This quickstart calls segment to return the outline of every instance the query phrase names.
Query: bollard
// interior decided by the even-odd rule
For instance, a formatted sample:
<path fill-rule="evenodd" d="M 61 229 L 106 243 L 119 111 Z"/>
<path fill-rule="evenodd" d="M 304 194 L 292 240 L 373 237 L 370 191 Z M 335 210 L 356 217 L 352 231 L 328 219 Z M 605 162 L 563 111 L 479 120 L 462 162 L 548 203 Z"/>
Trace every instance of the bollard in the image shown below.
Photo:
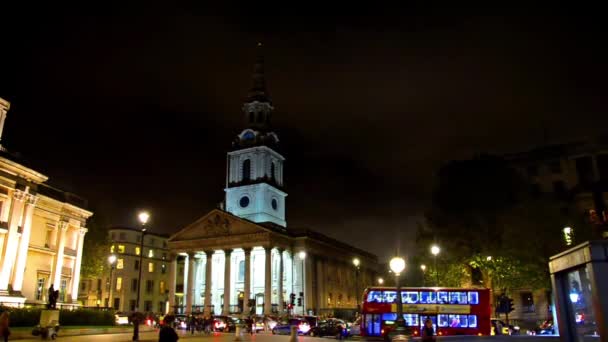
<path fill-rule="evenodd" d="M 242 326 L 239 324 L 237 324 L 235 328 L 235 334 L 234 341 L 243 341 L 242 330 Z"/>
<path fill-rule="evenodd" d="M 291 326 L 290 331 L 290 337 L 288 342 L 297 342 L 298 327 L 296 326 Z"/>

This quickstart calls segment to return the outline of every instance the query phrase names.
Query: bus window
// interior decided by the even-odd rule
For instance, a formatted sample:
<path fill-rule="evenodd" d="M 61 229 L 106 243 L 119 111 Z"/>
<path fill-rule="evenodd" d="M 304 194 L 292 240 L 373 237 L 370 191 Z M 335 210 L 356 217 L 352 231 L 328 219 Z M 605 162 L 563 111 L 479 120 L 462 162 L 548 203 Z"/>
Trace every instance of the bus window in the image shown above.
<path fill-rule="evenodd" d="M 468 324 L 467 315 L 449 315 L 449 327 L 454 328 L 464 328 L 468 327 Z"/>
<path fill-rule="evenodd" d="M 372 303 L 382 303 L 383 301 L 383 296 L 382 291 L 370 291 L 367 298 L 367 302 Z"/>
<path fill-rule="evenodd" d="M 450 304 L 467 304 L 467 292 L 450 292 Z"/>
<path fill-rule="evenodd" d="M 384 291 L 384 298 L 383 302 L 386 303 L 395 303 L 396 301 L 396 291 Z"/>
<path fill-rule="evenodd" d="M 425 304 L 432 304 L 436 303 L 436 293 L 434 292 L 421 292 L 420 295 L 420 303 Z"/>
<path fill-rule="evenodd" d="M 476 292 L 470 291 L 472 292 L 468 292 L 468 298 L 469 304 L 479 304 L 479 296 L 478 292 Z"/>
<path fill-rule="evenodd" d="M 438 314 L 438 326 L 441 327 L 448 327 L 449 325 L 449 316 L 444 314 L 440 314 L 439 316 Z"/>
<path fill-rule="evenodd" d="M 408 326 L 414 326 L 414 327 L 418 325 L 418 314 L 405 314 L 403 316 L 407 327 Z"/>
<path fill-rule="evenodd" d="M 406 292 L 402 292 L 402 303 L 405 303 L 414 304 L 418 303 L 418 299 L 419 295 L 418 292 L 416 292 L 404 291 Z"/>
<path fill-rule="evenodd" d="M 443 291 L 439 291 L 437 295 L 437 302 L 440 304 L 447 304 L 449 303 L 448 292 Z"/>
<path fill-rule="evenodd" d="M 382 320 L 385 321 L 396 321 L 397 317 L 397 314 L 395 313 L 386 313 L 382 314 Z"/>
<path fill-rule="evenodd" d="M 468 327 L 471 328 L 477 328 L 477 316 L 475 315 L 469 315 L 468 318 Z"/>

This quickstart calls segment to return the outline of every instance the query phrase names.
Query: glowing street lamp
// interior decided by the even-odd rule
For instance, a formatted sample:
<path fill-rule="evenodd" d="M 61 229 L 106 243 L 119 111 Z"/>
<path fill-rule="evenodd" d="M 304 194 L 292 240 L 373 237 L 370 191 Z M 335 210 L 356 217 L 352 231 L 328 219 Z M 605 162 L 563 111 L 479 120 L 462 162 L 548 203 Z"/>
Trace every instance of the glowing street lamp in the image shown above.
<path fill-rule="evenodd" d="M 492 260 L 492 256 L 487 256 L 486 259 L 487 261 L 491 261 Z"/>
<path fill-rule="evenodd" d="M 425 277 L 426 267 L 427 269 L 426 265 L 422 264 L 421 263 L 420 268 L 423 274 L 423 288 L 425 285 Z"/>
<path fill-rule="evenodd" d="M 383 285 L 384 281 L 384 279 L 380 277 L 377 279 L 377 283 L 380 285 Z"/>
<path fill-rule="evenodd" d="M 440 252 L 440 250 L 439 246 L 435 245 L 432 245 L 431 248 L 431 254 L 433 254 L 434 258 L 434 266 L 436 277 L 436 279 L 435 286 L 439 286 L 439 279 L 437 265 L 437 256 Z"/>
<path fill-rule="evenodd" d="M 302 260 L 302 306 L 303 314 L 306 314 L 306 306 L 305 297 L 306 299 L 305 286 L 306 282 L 305 281 L 305 265 L 306 253 L 305 251 L 301 251 L 298 253 L 298 257 Z"/>
<path fill-rule="evenodd" d="M 360 261 L 359 259 L 355 257 L 352 262 L 355 267 L 355 296 L 356 300 L 357 312 L 361 311 L 360 310 L 359 301 L 358 302 L 359 297 L 359 293 L 358 280 L 360 265 Z"/>
<path fill-rule="evenodd" d="M 109 287 L 108 302 L 108 306 L 111 306 L 112 301 L 113 281 L 113 270 L 114 270 L 117 259 L 116 255 L 112 254 L 108 257 L 108 261 L 110 265 L 110 272 Z"/>
<path fill-rule="evenodd" d="M 405 269 L 406 265 L 405 260 L 400 257 L 394 257 L 389 261 L 389 266 L 395 275 L 396 282 L 397 304 L 397 313 L 396 326 L 395 331 L 397 335 L 405 335 L 405 322 L 403 317 L 402 300 L 400 284 L 399 280 L 401 272 Z"/>
<path fill-rule="evenodd" d="M 146 231 L 146 227 L 145 226 L 148 221 L 150 217 L 149 212 L 143 211 L 138 214 L 138 219 L 141 224 L 141 233 L 139 267 L 138 284 L 136 302 L 136 306 L 135 311 L 139 313 L 140 307 L 140 301 L 141 283 L 143 263 L 144 245 L 144 239 Z M 134 329 L 133 340 L 138 342 L 139 338 L 139 321 L 134 321 Z"/>

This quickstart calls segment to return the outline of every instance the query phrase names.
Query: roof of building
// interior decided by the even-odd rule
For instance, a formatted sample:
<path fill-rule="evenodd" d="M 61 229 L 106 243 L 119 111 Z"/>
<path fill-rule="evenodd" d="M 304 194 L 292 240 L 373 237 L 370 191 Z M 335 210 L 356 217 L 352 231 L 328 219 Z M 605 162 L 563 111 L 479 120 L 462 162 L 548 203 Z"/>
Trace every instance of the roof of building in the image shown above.
<path fill-rule="evenodd" d="M 602 135 L 592 138 L 586 138 L 574 141 L 563 143 L 557 143 L 544 145 L 533 148 L 527 151 L 505 154 L 504 158 L 509 161 L 518 162 L 526 162 L 542 160 L 553 160 L 589 153 L 596 153 L 600 151 L 608 151 L 608 135 Z"/>

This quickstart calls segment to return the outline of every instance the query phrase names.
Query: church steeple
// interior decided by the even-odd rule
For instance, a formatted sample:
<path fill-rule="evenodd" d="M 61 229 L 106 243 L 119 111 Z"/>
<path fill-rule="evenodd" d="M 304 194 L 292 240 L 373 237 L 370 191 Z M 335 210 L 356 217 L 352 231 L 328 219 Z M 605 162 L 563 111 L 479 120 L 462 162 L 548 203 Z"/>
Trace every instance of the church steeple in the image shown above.
<path fill-rule="evenodd" d="M 252 85 L 248 93 L 242 109 L 245 116 L 245 120 L 247 127 L 261 131 L 266 131 L 270 129 L 271 121 L 270 123 L 271 114 L 274 109 L 266 85 L 264 69 L 264 59 L 262 49 L 262 44 L 258 43 L 256 50 L 256 60 L 254 65 L 254 69 L 252 77 L 253 81 Z"/>
<path fill-rule="evenodd" d="M 252 86 L 249 91 L 247 97 L 246 102 L 251 102 L 255 101 L 271 103 L 268 91 L 266 87 L 265 77 L 264 70 L 264 58 L 262 48 L 262 43 L 258 43 L 256 51 L 256 59 L 254 67 L 253 78 L 252 76 L 253 81 Z"/>
<path fill-rule="evenodd" d="M 256 62 L 254 67 L 253 82 L 242 108 L 246 121 L 246 128 L 238 135 L 233 143 L 233 150 L 228 153 L 228 167 L 226 181 L 226 210 L 235 215 L 260 223 L 271 223 L 279 226 L 286 227 L 285 212 L 285 199 L 287 195 L 283 190 L 283 169 L 284 157 L 274 149 L 279 141 L 277 135 L 271 130 L 270 119 L 273 108 L 266 85 L 264 71 L 264 61 L 260 44 L 258 42 Z"/>

